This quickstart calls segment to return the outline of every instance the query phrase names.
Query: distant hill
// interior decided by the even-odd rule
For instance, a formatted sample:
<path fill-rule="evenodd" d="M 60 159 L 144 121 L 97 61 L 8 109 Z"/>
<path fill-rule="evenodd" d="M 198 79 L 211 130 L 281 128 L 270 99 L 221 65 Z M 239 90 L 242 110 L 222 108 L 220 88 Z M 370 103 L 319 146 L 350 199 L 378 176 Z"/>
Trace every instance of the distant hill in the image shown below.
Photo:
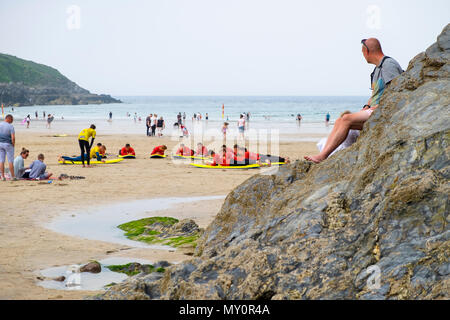
<path fill-rule="evenodd" d="M 6 105 L 22 106 L 25 105 L 48 105 L 67 104 L 71 105 L 86 104 L 119 103 L 122 101 L 115 99 L 108 95 L 99 95 L 90 93 L 89 91 L 80 87 L 75 83 L 71 81 L 54 68 L 5 54 L 0 54 L 0 101 Z"/>

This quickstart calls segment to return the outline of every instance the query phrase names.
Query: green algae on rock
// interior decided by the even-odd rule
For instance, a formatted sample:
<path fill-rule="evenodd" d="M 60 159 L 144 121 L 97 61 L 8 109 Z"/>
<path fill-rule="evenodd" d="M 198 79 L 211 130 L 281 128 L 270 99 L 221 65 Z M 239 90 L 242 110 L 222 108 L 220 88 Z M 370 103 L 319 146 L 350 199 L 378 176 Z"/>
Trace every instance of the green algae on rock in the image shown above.
<path fill-rule="evenodd" d="M 413 58 L 406 72 L 393 80 L 383 96 L 379 107 L 366 124 L 358 141 L 350 148 L 336 154 L 320 164 L 314 166 L 301 160 L 285 166 L 271 176 L 256 175 L 237 187 L 227 196 L 220 211 L 199 240 L 193 259 L 167 268 L 163 276 L 132 277 L 96 298 L 105 299 L 449 299 L 450 275 L 450 231 L 449 226 L 450 160 L 450 23 L 430 48 Z"/>
<path fill-rule="evenodd" d="M 180 221 L 174 218 L 168 217 L 150 217 L 125 223 L 118 226 L 122 230 L 126 231 L 125 236 L 132 240 L 141 241 L 150 244 L 160 244 L 174 247 L 191 248 L 195 248 L 197 239 L 200 237 L 201 231 L 196 223 L 192 220 L 186 219 Z"/>

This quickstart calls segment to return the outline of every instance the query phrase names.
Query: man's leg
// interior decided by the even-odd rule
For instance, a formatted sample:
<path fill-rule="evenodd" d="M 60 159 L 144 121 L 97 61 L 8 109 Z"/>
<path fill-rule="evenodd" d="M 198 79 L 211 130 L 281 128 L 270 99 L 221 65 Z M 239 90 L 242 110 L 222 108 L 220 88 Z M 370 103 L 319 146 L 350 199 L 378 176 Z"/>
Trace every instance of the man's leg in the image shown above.
<path fill-rule="evenodd" d="M 83 140 L 79 140 L 78 139 L 81 153 L 81 155 L 80 155 L 83 167 L 85 166 L 84 157 L 84 144 Z"/>
<path fill-rule="evenodd" d="M 1 177 L 0 177 L 2 180 L 5 176 L 4 175 L 4 164 L 6 156 L 6 152 L 3 147 L 0 147 L 0 171 Z"/>
<path fill-rule="evenodd" d="M 12 179 L 16 178 L 15 177 L 14 168 L 14 146 L 12 145 L 8 145 L 7 150 L 6 150 L 10 173 Z"/>
<path fill-rule="evenodd" d="M 355 113 L 346 115 L 336 120 L 335 124 L 331 133 L 328 138 L 325 146 L 321 152 L 317 155 L 313 156 L 305 156 L 305 159 L 311 161 L 315 163 L 319 163 L 328 158 L 328 157 L 347 137 L 348 133 L 350 129 L 358 130 L 362 130 L 364 124 L 370 116 L 370 114 L 367 110 L 363 110 Z"/>

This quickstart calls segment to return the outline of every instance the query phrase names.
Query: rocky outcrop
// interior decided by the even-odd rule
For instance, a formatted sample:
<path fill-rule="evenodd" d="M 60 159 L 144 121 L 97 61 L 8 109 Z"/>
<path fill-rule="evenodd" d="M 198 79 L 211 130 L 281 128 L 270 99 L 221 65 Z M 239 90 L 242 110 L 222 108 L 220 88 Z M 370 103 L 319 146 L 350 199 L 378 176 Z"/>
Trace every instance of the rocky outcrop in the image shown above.
<path fill-rule="evenodd" d="M 91 104 L 114 103 L 122 102 L 107 95 L 102 95 L 93 94 L 77 85 L 75 82 L 71 81 L 55 69 L 48 66 L 25 60 L 12 56 L 4 54 L 0 54 L 0 102 L 7 106 L 54 105 L 68 105 Z"/>
<path fill-rule="evenodd" d="M 368 121 L 357 143 L 318 165 L 314 165 L 301 161 L 284 167 L 270 175 L 258 175 L 249 179 L 229 194 L 215 220 L 210 224 L 199 242 L 194 259 L 166 269 L 163 277 L 148 276 L 133 278 L 111 288 L 103 295 L 102 299 L 291 299 L 449 299 L 450 275 L 449 185 L 450 101 L 450 25 L 448 25 L 432 46 L 412 60 L 406 72 L 393 81 L 381 101 L 380 107 Z"/>

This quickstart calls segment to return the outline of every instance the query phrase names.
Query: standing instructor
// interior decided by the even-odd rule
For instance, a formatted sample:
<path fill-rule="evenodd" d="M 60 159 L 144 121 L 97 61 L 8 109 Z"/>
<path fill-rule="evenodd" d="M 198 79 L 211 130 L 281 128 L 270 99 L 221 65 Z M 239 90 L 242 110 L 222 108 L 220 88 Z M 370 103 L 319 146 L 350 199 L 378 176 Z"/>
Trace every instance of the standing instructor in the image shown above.
<path fill-rule="evenodd" d="M 95 132 L 96 127 L 93 123 L 89 128 L 83 129 L 79 134 L 78 139 L 81 152 L 81 156 L 82 166 L 85 167 L 84 160 L 85 153 L 87 156 L 87 167 L 90 167 L 90 150 L 94 142 L 96 135 L 96 130 Z M 90 144 L 89 142 L 89 138 L 92 138 Z"/>

